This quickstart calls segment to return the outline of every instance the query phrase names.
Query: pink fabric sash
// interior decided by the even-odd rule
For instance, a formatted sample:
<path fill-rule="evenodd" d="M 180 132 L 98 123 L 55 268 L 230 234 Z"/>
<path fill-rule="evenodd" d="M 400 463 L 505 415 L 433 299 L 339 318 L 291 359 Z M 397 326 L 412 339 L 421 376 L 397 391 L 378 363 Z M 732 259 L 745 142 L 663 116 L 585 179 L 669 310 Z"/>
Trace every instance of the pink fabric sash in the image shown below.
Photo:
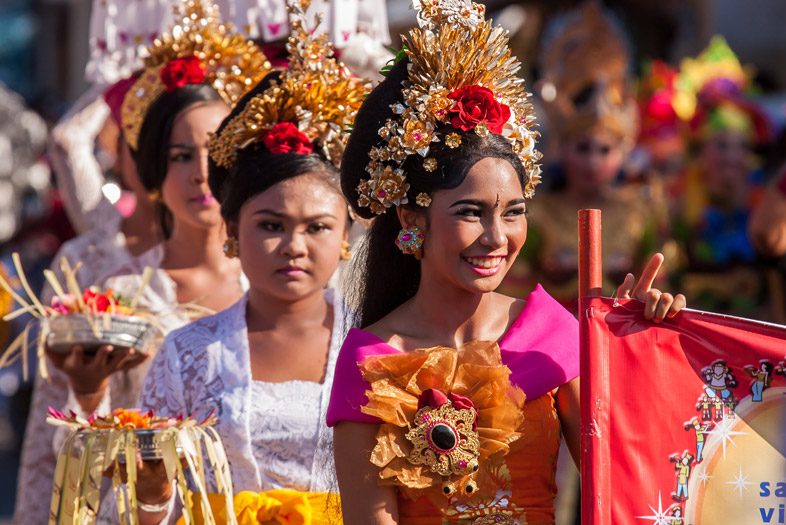
<path fill-rule="evenodd" d="M 577 320 L 539 285 L 530 294 L 522 311 L 499 342 L 503 363 L 511 369 L 511 382 L 523 389 L 529 399 L 535 399 L 579 376 L 579 326 Z M 348 421 L 364 423 L 378 423 L 375 418 L 361 413 L 359 408 L 367 402 L 365 392 L 369 386 L 360 373 L 358 363 L 370 356 L 392 354 L 401 352 L 372 334 L 359 329 L 351 329 L 348 334 L 342 347 L 337 361 L 330 402 L 327 413 L 327 425 L 332 426 L 341 421 Z"/>

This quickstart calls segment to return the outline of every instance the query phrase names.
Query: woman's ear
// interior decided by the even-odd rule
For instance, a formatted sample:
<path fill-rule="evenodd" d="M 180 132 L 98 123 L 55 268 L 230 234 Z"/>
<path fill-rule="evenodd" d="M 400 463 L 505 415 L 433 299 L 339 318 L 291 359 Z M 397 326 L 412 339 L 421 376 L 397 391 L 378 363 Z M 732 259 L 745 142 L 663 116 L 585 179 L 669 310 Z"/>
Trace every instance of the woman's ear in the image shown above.
<path fill-rule="evenodd" d="M 396 212 L 402 228 L 409 226 L 416 226 L 425 232 L 426 228 L 426 219 L 424 213 L 400 206 L 396 206 Z"/>

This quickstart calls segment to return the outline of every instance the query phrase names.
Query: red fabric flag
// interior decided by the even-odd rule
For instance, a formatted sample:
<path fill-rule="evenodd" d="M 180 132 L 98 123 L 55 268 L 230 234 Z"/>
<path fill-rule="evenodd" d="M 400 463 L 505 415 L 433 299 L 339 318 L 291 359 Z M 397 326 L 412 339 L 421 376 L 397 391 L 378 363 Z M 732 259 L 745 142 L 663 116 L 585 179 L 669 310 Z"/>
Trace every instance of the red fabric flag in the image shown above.
<path fill-rule="evenodd" d="M 695 311 L 683 311 L 674 319 L 657 324 L 644 320 L 641 302 L 587 297 L 582 307 L 582 464 L 583 524 L 588 525 L 749 525 L 786 523 L 786 327 Z"/>

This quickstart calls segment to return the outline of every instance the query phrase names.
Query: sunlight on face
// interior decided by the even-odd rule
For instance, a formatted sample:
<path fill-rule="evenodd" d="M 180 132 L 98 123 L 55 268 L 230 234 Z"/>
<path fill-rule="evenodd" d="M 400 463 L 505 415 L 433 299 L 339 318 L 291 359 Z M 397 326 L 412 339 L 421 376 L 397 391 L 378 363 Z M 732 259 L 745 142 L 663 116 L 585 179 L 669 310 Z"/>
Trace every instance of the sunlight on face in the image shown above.
<path fill-rule="evenodd" d="M 285 301 L 296 300 L 317 292 L 321 292 L 339 265 L 342 242 L 347 238 L 347 208 L 344 198 L 319 174 L 304 174 L 281 182 L 248 200 L 241 208 L 237 224 L 240 259 L 242 267 L 253 289 L 263 294 Z"/>
<path fill-rule="evenodd" d="M 480 293 L 493 291 L 499 286 L 524 243 L 527 235 L 526 207 L 521 183 L 516 172 L 508 161 L 496 158 L 484 158 L 472 167 L 464 181 L 454 189 L 436 191 L 424 218 L 426 237 L 422 262 L 422 279 L 435 279 L 445 284 Z"/>
<path fill-rule="evenodd" d="M 209 133 L 215 131 L 229 112 L 229 108 L 223 102 L 217 101 L 192 105 L 181 112 L 175 119 L 170 138 L 167 174 L 161 189 L 163 201 L 175 218 L 175 229 L 180 224 L 186 224 L 194 228 L 207 229 L 221 225 L 220 209 L 216 199 L 212 196 L 207 183 L 208 169 L 207 165 L 208 153 L 207 144 Z"/>

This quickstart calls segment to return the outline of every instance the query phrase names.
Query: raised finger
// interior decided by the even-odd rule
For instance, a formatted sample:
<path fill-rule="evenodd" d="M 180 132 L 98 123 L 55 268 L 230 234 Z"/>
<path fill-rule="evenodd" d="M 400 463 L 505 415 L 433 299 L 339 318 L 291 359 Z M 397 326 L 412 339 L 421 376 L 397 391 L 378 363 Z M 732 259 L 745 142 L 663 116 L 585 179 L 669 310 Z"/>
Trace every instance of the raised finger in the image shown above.
<path fill-rule="evenodd" d="M 628 273 L 625 277 L 621 285 L 617 288 L 616 297 L 619 298 L 624 298 L 628 299 L 635 283 L 635 278 L 633 274 Z"/>
<path fill-rule="evenodd" d="M 668 313 L 668 317 L 672 318 L 677 315 L 679 311 L 686 307 L 687 303 L 686 298 L 683 294 L 677 294 L 674 299 L 674 301 Z"/>
<path fill-rule="evenodd" d="M 75 345 L 66 357 L 63 364 L 63 370 L 69 371 L 78 370 L 84 366 L 84 351 L 83 347 L 79 345 Z"/>
<path fill-rule="evenodd" d="M 641 300 L 645 301 L 644 314 L 645 319 L 650 320 L 654 318 L 655 313 L 661 294 L 660 290 L 651 289 L 647 291 L 642 293 L 643 297 Z"/>
<path fill-rule="evenodd" d="M 637 284 L 634 288 L 632 294 L 633 297 L 640 300 L 644 301 L 644 293 L 650 290 L 655 279 L 663 263 L 664 259 L 663 255 L 659 253 L 655 253 L 652 257 L 643 270 Z"/>
<path fill-rule="evenodd" d="M 674 301 L 674 297 L 668 293 L 663 293 L 660 297 L 656 307 L 653 320 L 656 322 L 660 322 L 664 319 L 669 311 Z"/>
<path fill-rule="evenodd" d="M 130 363 L 136 361 L 138 354 L 134 349 L 123 349 L 121 353 L 121 351 L 115 352 L 121 354 L 118 358 L 113 361 L 112 366 L 113 371 L 121 370 L 127 368 Z"/>

